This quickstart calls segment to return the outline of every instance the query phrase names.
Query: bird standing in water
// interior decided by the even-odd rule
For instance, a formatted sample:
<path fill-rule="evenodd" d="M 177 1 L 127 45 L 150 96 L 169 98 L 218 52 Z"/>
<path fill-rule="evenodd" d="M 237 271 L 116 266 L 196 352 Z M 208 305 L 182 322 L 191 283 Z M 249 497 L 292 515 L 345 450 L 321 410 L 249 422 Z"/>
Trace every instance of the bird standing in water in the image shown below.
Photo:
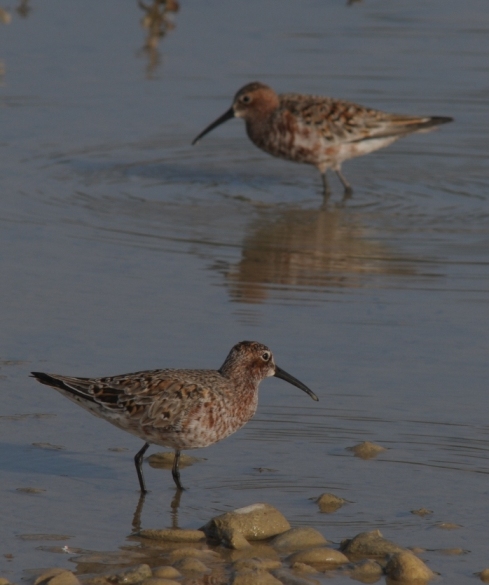
<path fill-rule="evenodd" d="M 292 93 L 278 94 L 271 88 L 259 82 L 254 82 L 244 86 L 236 93 L 231 108 L 207 127 L 191 143 L 196 144 L 202 137 L 221 124 L 234 117 L 245 119 L 247 135 L 257 147 L 274 156 L 296 162 L 314 165 L 321 172 L 324 196 L 328 197 L 330 193 L 326 172 L 330 168 L 335 171 L 344 187 L 346 198 L 352 194 L 352 187 L 341 172 L 341 164 L 348 159 L 367 154 L 389 145 L 398 139 L 411 133 L 433 130 L 436 126 L 453 121 L 448 117 L 423 117 L 386 113 L 349 102 L 328 97 Z"/>
<path fill-rule="evenodd" d="M 317 396 L 304 384 L 277 366 L 270 350 L 258 342 L 243 341 L 233 347 L 219 370 L 161 369 L 101 378 L 78 378 L 38 372 L 32 372 L 32 376 L 42 383 L 52 387 L 93 414 L 102 418 L 144 440 L 145 444 L 135 457 L 135 463 L 142 494 L 146 492 L 142 469 L 143 456 L 151 444 L 174 448 L 175 452 L 172 474 L 178 490 L 184 489 L 180 481 L 179 462 L 181 450 L 205 447 L 225 438 L 238 430 L 252 418 L 257 408 L 259 383 L 267 377 L 274 376 L 282 379 L 299 388 L 317 401 Z"/>

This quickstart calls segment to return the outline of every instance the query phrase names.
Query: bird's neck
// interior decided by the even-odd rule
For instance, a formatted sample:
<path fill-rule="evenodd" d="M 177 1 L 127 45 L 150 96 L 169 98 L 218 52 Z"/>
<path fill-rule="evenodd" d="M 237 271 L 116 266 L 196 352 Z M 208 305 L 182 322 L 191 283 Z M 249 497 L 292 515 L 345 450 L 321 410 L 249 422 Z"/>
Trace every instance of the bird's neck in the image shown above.
<path fill-rule="evenodd" d="M 238 364 L 225 362 L 219 371 L 220 374 L 231 382 L 235 390 L 235 394 L 245 399 L 255 395 L 257 392 L 261 377 L 246 367 Z"/>

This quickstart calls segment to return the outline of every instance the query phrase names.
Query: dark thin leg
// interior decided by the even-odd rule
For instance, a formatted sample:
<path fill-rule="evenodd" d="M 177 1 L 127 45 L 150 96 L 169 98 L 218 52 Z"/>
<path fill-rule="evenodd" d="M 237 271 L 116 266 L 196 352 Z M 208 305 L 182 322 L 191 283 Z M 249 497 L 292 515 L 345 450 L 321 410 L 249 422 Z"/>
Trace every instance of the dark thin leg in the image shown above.
<path fill-rule="evenodd" d="M 327 171 L 325 171 L 325 172 L 321 174 L 323 187 L 323 196 L 326 200 L 330 197 L 331 193 L 327 177 Z"/>
<path fill-rule="evenodd" d="M 172 468 L 172 475 L 175 483 L 178 489 L 178 490 L 183 491 L 184 489 L 180 481 L 179 463 L 180 457 L 180 450 L 175 450 L 174 460 Z"/>
<path fill-rule="evenodd" d="M 145 443 L 141 450 L 135 455 L 134 459 L 137 473 L 140 485 L 140 489 L 143 494 L 147 492 L 145 485 L 142 469 L 142 464 L 145 453 L 150 446 L 150 443 Z"/>
<path fill-rule="evenodd" d="M 353 192 L 352 188 L 350 184 L 347 180 L 342 173 L 340 169 L 336 170 L 337 175 L 344 187 L 344 200 L 347 199 L 352 196 Z"/>

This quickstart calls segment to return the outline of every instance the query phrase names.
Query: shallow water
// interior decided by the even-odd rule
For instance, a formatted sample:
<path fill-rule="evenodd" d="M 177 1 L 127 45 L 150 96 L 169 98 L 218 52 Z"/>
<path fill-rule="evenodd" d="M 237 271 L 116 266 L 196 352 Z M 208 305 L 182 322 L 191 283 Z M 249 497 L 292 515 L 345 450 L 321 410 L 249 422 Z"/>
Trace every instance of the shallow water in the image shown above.
<path fill-rule="evenodd" d="M 53 391 L 27 378 L 31 369 L 93 377 L 157 367 L 219 367 L 231 346 L 241 339 L 256 339 L 272 347 L 278 363 L 318 393 L 319 404 L 277 379 L 263 382 L 257 417 L 236 435 L 195 455 L 206 459 L 182 471 L 185 491 L 176 516 L 170 505 L 174 494 L 170 471 L 144 467 L 149 489 L 141 515 L 142 527 L 199 527 L 214 514 L 262 500 L 278 507 L 293 525 L 313 525 L 334 542 L 374 528 L 401 545 L 427 548 L 423 557 L 446 582 L 469 583 L 487 564 L 489 437 L 487 410 L 489 285 L 488 54 L 489 11 L 484 0 L 421 2 L 368 0 L 349 6 L 344 2 L 184 2 L 156 51 L 147 51 L 138 3 L 33 1 L 26 17 L 11 8 L 12 22 L 1 27 L 0 47 L 2 108 L 0 238 L 2 328 L 0 429 L 1 517 L 0 575 L 18 581 L 36 567 L 77 567 L 75 551 L 115 551 L 128 544 L 139 496 L 132 458 L 142 442 L 89 415 Z M 281 91 L 329 94 L 390 111 L 453 116 L 456 122 L 430 134 L 412 136 L 370 156 L 346 163 L 344 169 L 356 192 L 344 207 L 334 178 L 332 204 L 323 208 L 317 171 L 268 157 L 249 144 L 241 121 L 230 121 L 192 148 L 191 139 L 229 106 L 234 91 L 256 78 Z M 333 515 L 321 514 L 311 498 L 329 490 L 351 502 Z M 358 460 L 347 448 L 368 439 L 389 449 L 374 460 Z M 409 511 L 423 506 L 434 511 L 430 517 L 414 517 Z M 35 534 L 70 536 L 61 540 L 31 539 Z M 442 550 L 459 547 L 468 553 L 449 557 Z M 459 523 L 460 529 L 440 530 L 440 522 Z M 39 488 L 40 493 L 25 493 L 18 488 Z"/>

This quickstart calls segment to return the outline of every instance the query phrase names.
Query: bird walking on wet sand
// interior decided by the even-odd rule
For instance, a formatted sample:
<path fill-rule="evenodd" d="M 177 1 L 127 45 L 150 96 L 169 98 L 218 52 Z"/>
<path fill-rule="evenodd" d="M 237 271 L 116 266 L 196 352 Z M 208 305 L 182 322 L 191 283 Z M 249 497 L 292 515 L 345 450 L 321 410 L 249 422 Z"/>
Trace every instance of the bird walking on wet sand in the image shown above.
<path fill-rule="evenodd" d="M 243 341 L 233 347 L 219 370 L 163 369 L 138 372 L 110 377 L 96 378 L 78 378 L 38 372 L 31 373 L 41 383 L 52 387 L 93 414 L 144 440 L 145 444 L 134 458 L 141 491 L 146 492 L 142 469 L 143 456 L 151 444 L 174 448 L 175 453 L 172 474 L 178 490 L 184 489 L 180 481 L 179 464 L 181 450 L 205 447 L 221 440 L 235 432 L 248 422 L 256 412 L 258 401 L 258 388 L 261 381 L 270 376 L 278 377 L 301 389 L 317 401 L 317 397 L 308 387 L 276 365 L 272 353 L 266 346 L 256 342 Z"/>
<path fill-rule="evenodd" d="M 193 146 L 205 135 L 224 122 L 234 117 L 245 119 L 247 135 L 257 147 L 274 156 L 296 162 L 310 164 L 318 169 L 322 177 L 324 197 L 329 197 L 330 191 L 326 174 L 328 169 L 334 170 L 342 183 L 347 197 L 353 192 L 351 186 L 342 173 L 341 166 L 344 161 L 385 147 L 402 137 L 415 132 L 430 131 L 439 125 L 453 121 L 450 117 L 424 117 L 394 114 L 372 109 L 353 103 L 328 97 L 293 93 L 279 94 L 269 87 L 259 82 L 253 82 L 242 87 L 236 94 L 230 109 L 203 130 L 193 141 Z"/>

